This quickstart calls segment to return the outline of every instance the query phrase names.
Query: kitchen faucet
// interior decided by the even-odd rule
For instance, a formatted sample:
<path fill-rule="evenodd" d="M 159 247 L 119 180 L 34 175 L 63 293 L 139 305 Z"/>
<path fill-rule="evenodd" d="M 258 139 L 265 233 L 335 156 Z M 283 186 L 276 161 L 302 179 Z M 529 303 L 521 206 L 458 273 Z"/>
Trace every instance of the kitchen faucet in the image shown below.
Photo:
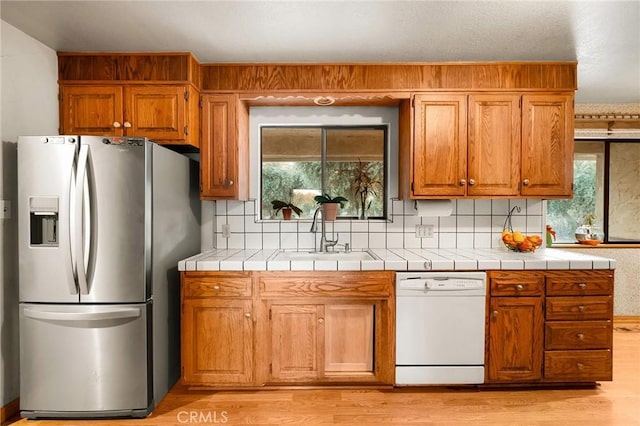
<path fill-rule="evenodd" d="M 322 206 L 319 206 L 314 213 L 313 220 L 310 232 L 317 233 L 317 218 L 320 213 L 321 217 L 321 230 L 320 247 L 319 252 L 326 252 L 328 247 L 334 247 L 338 243 L 339 237 L 338 233 L 335 240 L 331 240 L 327 239 L 326 234 L 326 223 L 324 214 L 321 210 Z M 315 248 L 315 241 L 314 246 Z"/>

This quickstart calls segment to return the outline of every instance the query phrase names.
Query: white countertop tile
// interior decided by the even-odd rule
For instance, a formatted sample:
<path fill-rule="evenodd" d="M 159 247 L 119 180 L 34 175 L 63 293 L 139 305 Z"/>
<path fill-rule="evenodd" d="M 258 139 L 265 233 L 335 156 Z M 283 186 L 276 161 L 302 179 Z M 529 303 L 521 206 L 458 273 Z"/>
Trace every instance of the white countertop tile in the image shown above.
<path fill-rule="evenodd" d="M 271 259 L 280 251 L 276 249 L 214 249 L 190 257 L 180 261 L 178 267 L 180 271 L 255 270 L 296 270 L 300 271 L 373 270 L 419 271 L 424 270 L 537 270 L 578 269 L 582 270 L 597 269 L 615 269 L 616 260 L 558 249 L 541 249 L 533 253 L 524 253 L 510 252 L 503 248 L 489 249 L 457 248 L 409 249 L 386 249 L 380 248 L 369 250 L 378 258 L 374 260 L 315 260 L 275 261 Z"/>

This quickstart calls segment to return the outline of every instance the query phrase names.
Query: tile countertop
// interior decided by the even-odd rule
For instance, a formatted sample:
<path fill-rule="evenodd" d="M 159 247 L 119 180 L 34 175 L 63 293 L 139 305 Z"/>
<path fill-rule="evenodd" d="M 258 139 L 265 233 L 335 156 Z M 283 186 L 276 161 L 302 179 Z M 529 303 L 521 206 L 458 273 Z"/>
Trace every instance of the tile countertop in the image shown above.
<path fill-rule="evenodd" d="M 213 249 L 180 261 L 177 268 L 181 271 L 270 271 L 278 270 L 319 271 L 389 270 L 402 271 L 423 271 L 427 270 L 442 271 L 459 270 L 463 271 L 480 270 L 565 270 L 616 269 L 616 260 L 556 249 L 545 248 L 533 253 L 523 253 L 509 252 L 504 249 L 369 249 L 368 251 L 376 256 L 376 260 L 306 260 L 276 261 L 271 259 L 282 250 L 272 249 L 263 250 L 239 249 Z"/>

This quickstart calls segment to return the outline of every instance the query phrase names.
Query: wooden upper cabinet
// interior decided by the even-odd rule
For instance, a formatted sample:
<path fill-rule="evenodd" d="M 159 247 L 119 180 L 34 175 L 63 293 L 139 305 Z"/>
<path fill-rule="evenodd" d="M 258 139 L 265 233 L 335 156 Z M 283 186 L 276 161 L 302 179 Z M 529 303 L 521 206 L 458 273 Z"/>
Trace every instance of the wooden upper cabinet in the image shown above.
<path fill-rule="evenodd" d="M 522 196 L 567 197 L 572 197 L 574 136 L 574 129 L 573 94 L 532 94 L 523 96 L 522 152 L 521 175 L 522 181 L 521 192 Z"/>
<path fill-rule="evenodd" d="M 107 135 L 120 136 L 124 134 L 122 125 L 124 113 L 123 104 L 124 95 L 122 86 L 66 86 L 62 85 L 60 95 L 60 108 L 61 134 L 90 135 Z"/>
<path fill-rule="evenodd" d="M 109 85 L 61 85 L 60 118 L 62 134 L 98 135 L 147 137 L 163 144 L 189 144 L 198 147 L 198 91 L 187 85 L 133 85 L 129 86 Z"/>
<path fill-rule="evenodd" d="M 516 94 L 471 94 L 469 99 L 468 159 L 467 186 L 467 195 L 474 196 L 518 196 L 518 191 L 520 167 L 520 133 L 521 127 L 520 96 Z"/>
<path fill-rule="evenodd" d="M 152 139 L 159 139 L 182 140 L 189 134 L 186 117 L 189 94 L 184 86 L 133 86 L 126 89 L 125 126 L 132 126 L 127 129 L 127 133 L 132 135 L 145 136 Z"/>
<path fill-rule="evenodd" d="M 248 138 L 245 131 L 248 120 L 248 111 L 240 103 L 237 95 L 229 94 L 212 94 L 203 96 L 201 159 L 201 198 L 206 200 L 227 199 L 248 199 Z"/>
<path fill-rule="evenodd" d="M 467 96 L 458 94 L 420 94 L 415 96 L 414 105 L 414 136 L 412 174 L 412 193 L 415 198 L 430 196 L 464 196 L 466 189 L 467 145 Z"/>

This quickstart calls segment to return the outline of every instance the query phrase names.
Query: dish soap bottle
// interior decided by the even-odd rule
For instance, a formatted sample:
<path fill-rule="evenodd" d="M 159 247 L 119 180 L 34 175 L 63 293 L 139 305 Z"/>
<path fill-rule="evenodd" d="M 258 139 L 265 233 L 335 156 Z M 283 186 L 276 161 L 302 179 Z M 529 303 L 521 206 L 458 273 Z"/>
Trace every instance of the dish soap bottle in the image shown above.
<path fill-rule="evenodd" d="M 556 233 L 550 225 L 546 225 L 546 247 L 552 247 L 552 241 L 556 241 Z"/>

